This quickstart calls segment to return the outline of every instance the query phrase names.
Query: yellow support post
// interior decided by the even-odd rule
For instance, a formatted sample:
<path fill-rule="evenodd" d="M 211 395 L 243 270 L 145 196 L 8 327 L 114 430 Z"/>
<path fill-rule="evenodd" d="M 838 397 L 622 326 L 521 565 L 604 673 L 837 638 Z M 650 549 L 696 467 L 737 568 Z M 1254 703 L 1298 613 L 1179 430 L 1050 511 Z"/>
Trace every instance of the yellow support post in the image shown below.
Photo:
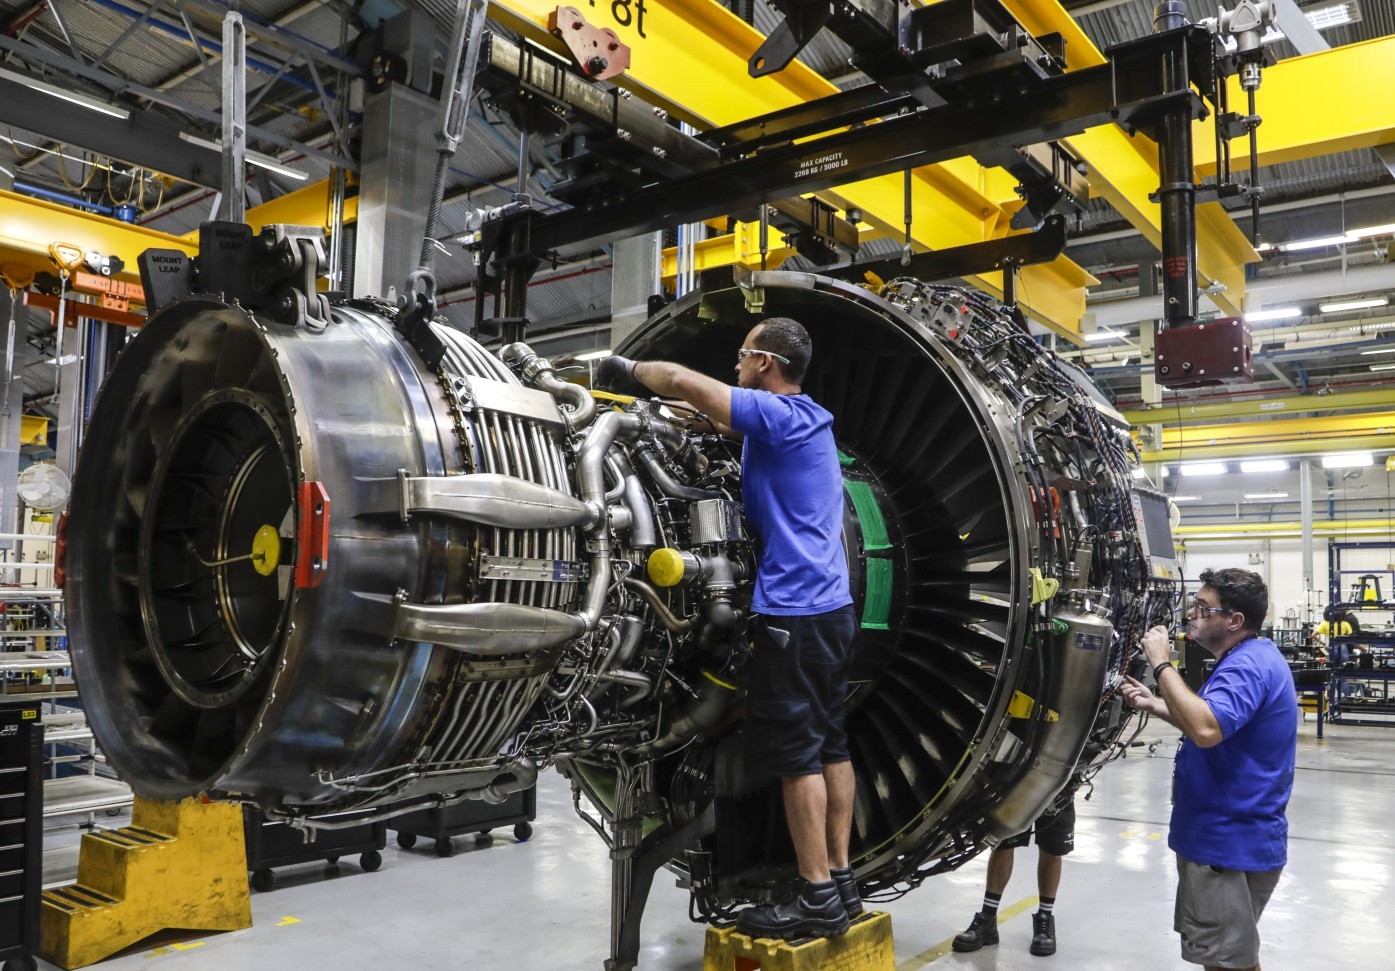
<path fill-rule="evenodd" d="M 161 930 L 220 931 L 248 928 L 252 925 L 241 806 L 224 803 L 203 804 L 195 798 L 173 803 L 136 798 L 130 827 L 85 834 L 81 840 L 77 883 L 45 892 L 42 899 L 40 956 L 65 970 L 89 966 Z"/>
<path fill-rule="evenodd" d="M 697 272 L 728 265 L 762 268 L 759 244 L 759 223 L 738 222 L 734 232 L 707 239 L 695 244 L 694 253 Z M 795 254 L 794 247 L 785 245 L 785 234 L 772 227 L 769 231 L 769 244 L 764 269 L 776 270 L 786 259 Z M 661 276 L 665 282 L 673 282 L 677 273 L 677 247 L 669 247 L 662 251 Z"/>
<path fill-rule="evenodd" d="M 710 927 L 706 930 L 703 971 L 868 971 L 894 971 L 895 961 L 890 915 L 871 911 L 856 919 L 844 936 L 789 942 L 767 939 L 753 939 L 739 932 L 734 926 L 722 928 Z"/>

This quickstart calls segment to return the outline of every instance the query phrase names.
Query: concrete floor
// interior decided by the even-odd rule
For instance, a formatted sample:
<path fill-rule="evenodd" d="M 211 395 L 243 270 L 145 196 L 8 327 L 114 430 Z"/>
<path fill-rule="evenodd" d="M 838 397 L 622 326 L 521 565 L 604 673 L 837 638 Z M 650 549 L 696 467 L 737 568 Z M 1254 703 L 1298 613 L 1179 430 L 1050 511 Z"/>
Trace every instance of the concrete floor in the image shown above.
<path fill-rule="evenodd" d="M 188 940 L 178 947 L 147 944 L 101 965 L 114 971 L 258 971 L 304 967 L 495 971 L 598 971 L 607 952 L 608 864 L 602 843 L 571 811 L 569 791 L 554 772 L 540 784 L 538 817 L 531 841 L 517 844 L 504 830 L 492 843 L 462 839 L 456 857 L 439 859 L 425 842 L 406 852 L 390 841 L 381 871 L 365 874 L 351 860 L 330 871 L 316 865 L 278 870 L 278 889 L 253 896 L 254 928 Z M 1077 851 L 1067 860 L 1056 911 L 1060 951 L 1050 959 L 1029 956 L 1030 914 L 1035 904 L 1035 849 L 1017 851 L 1017 872 L 1004 897 L 1001 945 L 963 956 L 950 951 L 949 940 L 964 927 L 981 900 L 986 856 L 880 908 L 892 914 L 898 970 L 966 968 L 1012 971 L 1054 965 L 1089 971 L 1123 968 L 1144 971 L 1183 968 L 1171 924 L 1174 866 L 1166 844 L 1169 782 L 1176 734 L 1159 735 L 1151 724 L 1143 739 L 1160 741 L 1153 756 L 1143 747 L 1101 773 L 1091 799 L 1078 801 Z M 1395 867 L 1395 729 L 1330 725 L 1319 742 L 1311 720 L 1300 729 L 1297 782 L 1290 810 L 1290 863 L 1261 924 L 1264 965 L 1272 969 L 1387 969 L 1395 965 L 1395 929 L 1388 920 Z M 704 928 L 687 920 L 688 896 L 661 872 L 645 918 L 641 971 L 701 971 Z M 62 879 L 75 872 L 77 830 L 72 828 L 48 835 L 47 878 Z"/>

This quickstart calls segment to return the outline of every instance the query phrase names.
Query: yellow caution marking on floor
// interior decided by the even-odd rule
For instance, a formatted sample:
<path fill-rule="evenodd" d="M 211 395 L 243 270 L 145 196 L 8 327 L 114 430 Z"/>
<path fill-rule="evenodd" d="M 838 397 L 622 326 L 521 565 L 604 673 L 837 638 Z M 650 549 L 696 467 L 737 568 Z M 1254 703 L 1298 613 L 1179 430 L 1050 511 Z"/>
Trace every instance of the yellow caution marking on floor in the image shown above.
<path fill-rule="evenodd" d="M 952 951 L 953 936 L 930 948 L 899 963 L 896 967 L 896 971 L 915 971 L 939 959 Z M 997 920 L 1000 925 L 1029 909 L 1037 906 L 1041 899 L 1037 896 L 1033 895 L 1022 899 L 1008 908 L 999 910 Z"/>
<path fill-rule="evenodd" d="M 1141 838 L 1149 840 L 1158 840 L 1162 839 L 1162 832 L 1147 832 L 1135 830 L 1129 830 L 1119 833 L 1119 837 L 1127 839 L 1136 838 Z"/>
<path fill-rule="evenodd" d="M 167 947 L 160 947 L 148 952 L 145 956 L 147 959 L 172 953 L 171 949 Z"/>
<path fill-rule="evenodd" d="M 194 942 L 173 943 L 169 946 L 175 950 L 182 951 L 189 950 L 203 946 L 206 942 L 200 941 Z"/>
<path fill-rule="evenodd" d="M 301 920 L 292 916 L 284 916 L 278 920 L 275 926 L 282 927 L 302 922 Z"/>

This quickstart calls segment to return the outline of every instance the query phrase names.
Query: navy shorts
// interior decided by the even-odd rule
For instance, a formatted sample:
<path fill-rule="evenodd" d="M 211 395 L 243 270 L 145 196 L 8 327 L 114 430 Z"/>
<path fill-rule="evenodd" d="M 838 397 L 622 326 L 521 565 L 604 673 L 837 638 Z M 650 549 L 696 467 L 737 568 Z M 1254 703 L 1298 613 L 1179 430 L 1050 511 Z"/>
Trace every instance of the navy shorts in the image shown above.
<path fill-rule="evenodd" d="M 819 614 L 791 616 L 760 615 L 753 624 L 753 653 L 748 665 L 746 724 L 752 770 L 785 778 L 822 773 L 822 766 L 849 761 L 845 724 L 848 667 L 857 621 L 852 605 Z"/>
<path fill-rule="evenodd" d="M 997 848 L 1010 849 L 1027 846 L 1033 834 L 1038 848 L 1048 854 L 1058 856 L 1068 855 L 1074 848 L 1074 832 L 1076 817 L 1073 799 L 1067 806 L 1054 816 L 1044 815 L 1039 817 L 1028 830 L 1002 841 Z"/>

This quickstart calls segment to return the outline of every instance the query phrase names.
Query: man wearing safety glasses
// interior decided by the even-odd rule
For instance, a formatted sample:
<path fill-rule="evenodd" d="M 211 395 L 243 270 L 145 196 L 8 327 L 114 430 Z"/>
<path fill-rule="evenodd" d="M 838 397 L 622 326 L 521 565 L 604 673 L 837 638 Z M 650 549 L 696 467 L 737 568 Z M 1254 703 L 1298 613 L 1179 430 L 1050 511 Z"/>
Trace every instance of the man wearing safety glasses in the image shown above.
<path fill-rule="evenodd" d="M 740 930 L 755 937 L 799 938 L 842 934 L 863 908 L 848 860 L 855 780 L 844 727 L 848 663 L 856 625 L 842 540 L 843 490 L 830 413 L 801 391 L 813 347 L 804 326 L 789 318 L 766 318 L 749 332 L 736 355 L 737 388 L 674 363 L 607 357 L 596 370 L 598 385 L 627 377 L 663 396 L 681 398 L 707 416 L 719 430 L 743 437 L 742 494 L 745 513 L 761 544 L 753 599 L 754 649 L 746 670 L 748 692 L 745 724 L 753 766 L 781 779 L 785 813 L 803 883 L 793 899 L 746 909 L 737 917 Z"/>
<path fill-rule="evenodd" d="M 1170 662 L 1170 638 L 1165 626 L 1153 627 L 1140 641 L 1159 687 L 1156 695 L 1140 682 L 1129 677 L 1123 693 L 1130 707 L 1159 716 L 1184 734 L 1175 760 L 1169 846 L 1175 852 L 1178 875 L 1174 928 L 1180 934 L 1183 959 L 1207 968 L 1260 969 L 1258 921 L 1286 862 L 1287 824 L 1285 812 L 1293 786 L 1298 714 L 1292 675 L 1274 643 L 1257 635 L 1267 610 L 1268 594 L 1262 578 L 1249 571 L 1232 568 L 1201 573 L 1202 586 L 1187 609 L 1191 637 L 1217 657 L 1216 667 L 1199 693 L 1193 693 Z"/>

